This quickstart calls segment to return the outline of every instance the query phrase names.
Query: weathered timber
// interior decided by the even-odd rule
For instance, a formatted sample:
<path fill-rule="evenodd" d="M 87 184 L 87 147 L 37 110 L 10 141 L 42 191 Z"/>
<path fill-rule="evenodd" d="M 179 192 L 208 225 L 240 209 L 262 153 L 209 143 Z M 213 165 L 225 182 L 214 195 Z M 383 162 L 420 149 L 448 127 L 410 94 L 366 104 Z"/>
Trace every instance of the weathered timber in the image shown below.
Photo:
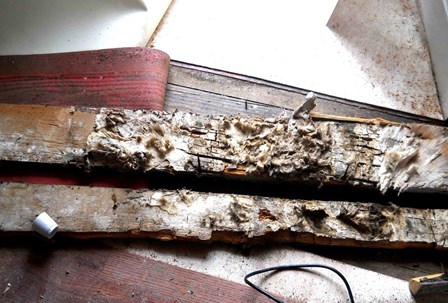
<path fill-rule="evenodd" d="M 177 61 L 171 59 L 166 98 L 165 110 L 171 112 L 177 109 L 183 111 L 191 111 L 206 114 L 236 114 L 241 113 L 256 116 L 272 117 L 285 110 L 292 112 L 301 105 L 310 91 L 248 76 Z M 349 117 L 365 118 L 369 119 L 375 117 L 402 123 L 419 123 L 423 122 L 435 124 L 440 123 L 440 120 L 431 119 L 398 111 L 394 111 L 376 106 L 327 95 L 321 93 L 317 93 L 316 107 L 315 111 L 322 114 L 326 114 Z"/>
<path fill-rule="evenodd" d="M 76 159 L 82 158 L 86 151 L 86 138 L 93 129 L 95 113 L 94 110 L 80 110 L 73 107 L 56 107 L 4 104 L 0 104 L 0 160 L 21 161 L 43 163 L 55 163 L 64 164 Z"/>
<path fill-rule="evenodd" d="M 259 243 L 264 241 L 305 243 L 310 244 L 367 247 L 394 248 L 429 248 L 444 249 L 448 248 L 448 210 L 403 208 L 392 205 L 387 206 L 371 203 L 292 200 L 268 197 L 227 194 L 192 192 L 187 190 L 170 191 L 132 190 L 112 188 L 43 185 L 15 183 L 2 183 L 0 187 L 0 206 L 2 210 L 0 218 L 0 234 L 6 235 L 12 232 L 30 232 L 32 223 L 36 215 L 44 211 L 51 215 L 60 226 L 60 232 L 82 237 L 105 237 L 128 236 L 157 238 L 163 240 L 181 239 L 186 240 L 219 241 L 234 243 Z"/>
<path fill-rule="evenodd" d="M 421 124 L 390 124 L 382 120 L 363 120 L 363 124 L 350 121 L 318 121 L 295 119 L 285 116 L 266 118 L 235 116 L 210 116 L 183 112 L 167 113 L 154 111 L 114 109 L 84 110 L 69 108 L 0 105 L 0 160 L 27 161 L 65 164 L 74 162 L 89 167 L 108 167 L 125 171 L 166 171 L 174 173 L 186 172 L 262 180 L 280 180 L 318 185 L 327 184 L 344 184 L 377 187 L 383 192 L 391 189 L 402 191 L 448 192 L 448 137 L 446 128 Z"/>

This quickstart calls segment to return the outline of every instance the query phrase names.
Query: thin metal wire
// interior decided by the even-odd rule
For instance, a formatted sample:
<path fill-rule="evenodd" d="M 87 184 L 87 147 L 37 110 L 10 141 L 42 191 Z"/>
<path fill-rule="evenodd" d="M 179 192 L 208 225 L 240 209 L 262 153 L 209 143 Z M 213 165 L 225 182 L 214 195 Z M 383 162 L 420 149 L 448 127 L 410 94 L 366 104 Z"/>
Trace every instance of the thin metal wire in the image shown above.
<path fill-rule="evenodd" d="M 271 267 L 255 271 L 248 274 L 244 277 L 245 283 L 272 300 L 278 303 L 285 303 L 285 302 L 275 297 L 269 293 L 254 284 L 247 279 L 255 275 L 271 271 L 276 271 L 291 270 L 305 268 L 323 268 L 332 271 L 338 275 L 343 281 L 347 289 L 349 297 L 351 303 L 355 303 L 351 289 L 349 284 L 347 280 L 343 275 L 343 274 L 336 269 L 332 267 L 324 265 L 318 264 L 301 264 L 297 265 L 288 265 Z"/>

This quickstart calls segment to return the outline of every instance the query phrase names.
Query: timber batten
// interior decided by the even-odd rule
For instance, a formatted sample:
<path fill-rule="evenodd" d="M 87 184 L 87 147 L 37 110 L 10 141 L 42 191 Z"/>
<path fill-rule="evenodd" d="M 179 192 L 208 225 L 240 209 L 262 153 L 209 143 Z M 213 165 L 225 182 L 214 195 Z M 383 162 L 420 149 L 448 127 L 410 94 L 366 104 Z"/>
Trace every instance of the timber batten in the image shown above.
<path fill-rule="evenodd" d="M 390 190 L 403 191 L 448 192 L 448 139 L 447 128 L 420 124 L 385 124 L 383 120 L 379 124 L 293 119 L 283 116 L 268 118 L 233 116 L 210 116 L 178 112 L 172 114 L 153 111 L 102 109 L 98 111 L 36 106 L 16 106 L 0 105 L 0 160 L 62 164 L 73 163 L 87 167 L 106 167 L 127 171 L 167 171 L 171 173 L 193 173 L 270 181 L 274 179 L 316 185 L 337 183 L 377 188 L 383 192 Z M 23 122 L 24 115 L 18 113 L 26 113 L 34 118 L 27 123 Z M 49 118 L 56 118 L 56 123 Z"/>
<path fill-rule="evenodd" d="M 418 209 L 368 203 L 302 200 L 295 200 L 255 196 L 196 192 L 185 190 L 170 191 L 166 190 L 132 190 L 112 188 L 43 185 L 14 183 L 1 183 L 0 188 L 0 205 L 2 212 L 0 219 L 0 234 L 20 233 L 32 231 L 31 226 L 36 215 L 46 210 L 60 226 L 60 232 L 81 237 L 149 237 L 165 240 L 223 241 L 232 243 L 289 242 L 326 245 L 378 247 L 387 248 L 426 248 L 447 249 L 448 221 L 448 210 L 436 209 Z"/>
<path fill-rule="evenodd" d="M 113 166 L 118 169 L 147 171 L 156 170 L 166 170 L 174 172 L 197 172 L 207 174 L 240 176 L 267 180 L 273 178 L 319 185 L 331 183 L 341 183 L 377 187 L 383 192 L 392 189 L 400 192 L 404 190 L 444 192 L 448 190 L 448 145 L 447 129 L 440 127 L 414 124 L 400 125 L 315 121 L 303 119 L 292 119 L 288 117 L 264 118 L 233 116 L 208 116 L 178 112 L 173 114 L 156 112 L 103 110 L 96 117 L 95 131 L 88 137 L 88 149 L 90 164 L 94 166 Z"/>

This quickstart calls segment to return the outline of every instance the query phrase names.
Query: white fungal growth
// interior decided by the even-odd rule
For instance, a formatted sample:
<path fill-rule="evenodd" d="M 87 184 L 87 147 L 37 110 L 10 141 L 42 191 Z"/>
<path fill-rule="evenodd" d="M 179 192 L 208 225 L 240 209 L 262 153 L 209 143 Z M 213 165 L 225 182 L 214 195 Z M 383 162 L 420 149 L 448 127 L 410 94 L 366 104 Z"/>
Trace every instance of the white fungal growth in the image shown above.
<path fill-rule="evenodd" d="M 448 136 L 445 128 L 425 125 L 387 125 L 341 122 L 314 122 L 310 119 L 293 119 L 283 116 L 272 118 L 265 118 L 234 116 L 206 116 L 197 114 L 177 112 L 172 114 L 153 111 L 108 110 L 104 109 L 97 115 L 95 128 L 87 140 L 87 160 L 90 165 L 112 167 L 120 170 L 145 172 L 153 170 L 174 172 L 196 172 L 210 174 L 224 174 L 265 180 L 273 178 L 300 183 L 310 183 L 314 185 L 341 183 L 377 187 L 383 192 L 391 189 L 396 191 L 415 190 L 448 191 Z"/>

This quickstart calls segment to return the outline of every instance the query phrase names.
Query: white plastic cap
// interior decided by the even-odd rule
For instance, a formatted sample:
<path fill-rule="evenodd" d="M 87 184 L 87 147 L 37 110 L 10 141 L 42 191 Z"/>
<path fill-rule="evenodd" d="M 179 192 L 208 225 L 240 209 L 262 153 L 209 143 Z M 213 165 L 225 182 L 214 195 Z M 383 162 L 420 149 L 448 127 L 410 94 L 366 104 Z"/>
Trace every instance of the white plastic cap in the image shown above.
<path fill-rule="evenodd" d="M 43 212 L 35 219 L 32 225 L 32 229 L 40 234 L 45 237 L 49 239 L 53 237 L 55 235 L 59 228 L 58 224 L 45 212 Z"/>

